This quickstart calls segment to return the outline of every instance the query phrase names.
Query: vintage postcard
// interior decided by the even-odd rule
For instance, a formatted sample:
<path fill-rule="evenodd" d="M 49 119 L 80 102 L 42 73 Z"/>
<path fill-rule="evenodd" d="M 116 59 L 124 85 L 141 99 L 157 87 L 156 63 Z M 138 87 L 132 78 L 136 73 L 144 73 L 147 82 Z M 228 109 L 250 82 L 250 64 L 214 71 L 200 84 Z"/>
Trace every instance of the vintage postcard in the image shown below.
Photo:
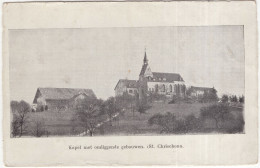
<path fill-rule="evenodd" d="M 4 114 L 4 144 L 5 162 L 7 166 L 60 166 L 97 165 L 236 165 L 257 163 L 258 153 L 257 119 L 258 115 L 257 58 L 256 6 L 254 1 L 224 2 L 186 2 L 80 2 L 60 3 L 56 2 L 40 3 L 5 3 L 4 8 L 3 58 L 4 66 L 3 72 Z"/>

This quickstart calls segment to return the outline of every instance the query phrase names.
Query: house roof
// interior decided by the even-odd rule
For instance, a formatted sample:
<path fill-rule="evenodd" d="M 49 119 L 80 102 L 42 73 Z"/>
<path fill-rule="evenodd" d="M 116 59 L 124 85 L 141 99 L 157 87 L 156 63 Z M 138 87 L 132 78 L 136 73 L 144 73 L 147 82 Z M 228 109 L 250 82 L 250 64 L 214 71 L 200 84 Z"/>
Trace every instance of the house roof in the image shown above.
<path fill-rule="evenodd" d="M 118 82 L 115 88 L 116 90 L 116 87 L 117 87 L 119 83 L 123 83 L 127 88 L 138 88 L 138 80 L 132 80 L 124 79 L 120 79 Z"/>
<path fill-rule="evenodd" d="M 43 98 L 48 99 L 53 99 L 51 100 L 57 99 L 55 100 L 64 99 L 70 99 L 76 95 L 81 94 L 85 94 L 89 96 L 93 96 L 96 97 L 93 91 L 94 90 L 89 89 L 85 89 L 67 88 L 38 88 L 37 91 L 38 93 L 39 91 Z M 37 92 L 35 98 L 36 100 L 37 98 Z M 34 101 L 35 103 L 35 100 Z"/>
<path fill-rule="evenodd" d="M 167 82 L 182 81 L 184 81 L 180 74 L 174 73 L 165 73 L 157 72 L 153 72 L 153 78 L 151 80 L 158 82 L 163 82 L 161 81 Z"/>
<path fill-rule="evenodd" d="M 212 90 L 214 88 L 204 87 L 199 87 L 191 86 L 191 89 L 197 91 L 205 91 Z"/>

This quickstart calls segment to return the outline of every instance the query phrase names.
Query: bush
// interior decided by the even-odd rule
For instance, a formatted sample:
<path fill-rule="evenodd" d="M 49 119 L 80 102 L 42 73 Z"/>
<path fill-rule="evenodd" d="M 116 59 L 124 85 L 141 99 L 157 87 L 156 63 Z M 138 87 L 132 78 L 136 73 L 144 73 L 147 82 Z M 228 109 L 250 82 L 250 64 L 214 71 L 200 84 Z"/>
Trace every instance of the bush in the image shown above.
<path fill-rule="evenodd" d="M 145 112 L 152 106 L 149 106 L 146 102 L 142 101 L 144 102 L 137 102 L 136 107 L 137 111 L 141 114 L 147 113 Z"/>
<path fill-rule="evenodd" d="M 175 95 L 173 95 L 172 99 L 169 103 L 168 101 L 168 104 L 174 104 L 178 102 L 179 98 Z"/>
<path fill-rule="evenodd" d="M 186 133 L 187 131 L 185 124 L 185 120 L 181 119 L 177 119 L 175 115 L 169 112 L 165 113 L 167 114 L 156 114 L 154 115 L 148 120 L 148 124 L 151 125 L 157 125 L 161 127 L 160 133 Z"/>
<path fill-rule="evenodd" d="M 228 105 L 221 103 L 219 104 L 214 104 L 206 107 L 202 107 L 200 111 L 201 111 L 200 114 L 201 119 L 204 119 L 209 118 L 215 120 L 215 128 L 220 128 L 220 124 L 219 126 L 220 121 L 224 121 L 224 120 L 228 119 L 230 113 L 230 109 L 229 109 Z"/>
<path fill-rule="evenodd" d="M 192 114 L 187 116 L 186 115 L 185 120 L 187 132 L 199 132 L 202 126 L 202 120 L 201 122 L 200 118 L 197 118 Z"/>
<path fill-rule="evenodd" d="M 160 94 L 154 92 L 149 92 L 148 95 L 147 99 L 148 97 L 148 102 L 153 103 L 151 102 L 157 101 L 161 101 L 165 102 L 167 99 L 166 95 Z"/>
<path fill-rule="evenodd" d="M 181 102 L 191 104 L 195 101 L 192 100 L 192 98 L 186 97 L 182 97 L 175 95 L 173 95 L 172 98 L 172 100 L 167 103 L 169 104 L 173 104 Z"/>

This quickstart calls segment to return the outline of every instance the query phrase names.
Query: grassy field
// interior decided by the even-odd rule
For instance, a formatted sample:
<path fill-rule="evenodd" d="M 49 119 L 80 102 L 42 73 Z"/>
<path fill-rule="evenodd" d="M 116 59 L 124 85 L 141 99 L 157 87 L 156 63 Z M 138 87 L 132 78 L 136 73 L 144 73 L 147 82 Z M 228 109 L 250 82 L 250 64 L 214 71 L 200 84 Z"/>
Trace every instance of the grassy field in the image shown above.
<path fill-rule="evenodd" d="M 133 113 L 129 111 L 126 112 L 124 116 L 120 116 L 120 117 L 119 121 L 114 122 L 113 126 L 106 126 L 104 129 L 105 134 L 112 135 L 141 135 L 152 135 L 161 133 L 159 127 L 155 125 L 151 126 L 148 125 L 148 121 L 150 117 L 151 117 L 155 114 L 159 113 L 163 114 L 168 112 L 173 113 L 175 114 L 177 118 L 183 118 L 188 115 L 193 114 L 198 117 L 198 116 L 200 112 L 200 108 L 209 105 L 209 104 L 196 103 L 192 104 L 170 104 L 158 102 L 159 103 L 153 103 L 151 108 L 147 110 L 146 114 L 141 114 L 137 112 Z"/>
<path fill-rule="evenodd" d="M 51 134 L 49 135 L 70 135 L 72 132 L 72 124 L 71 120 L 73 117 L 73 112 L 69 111 L 63 111 L 57 112 L 59 111 L 55 111 L 47 110 L 49 111 L 39 112 L 29 113 L 29 121 L 28 126 L 29 128 L 33 128 L 34 122 L 39 120 L 44 121 L 44 125 L 46 130 Z"/>
<path fill-rule="evenodd" d="M 151 108 L 147 110 L 146 114 L 141 114 L 137 112 L 132 113 L 129 109 L 123 115 L 119 115 L 119 117 L 113 121 L 111 126 L 109 122 L 101 126 L 94 134 L 94 136 L 98 136 L 103 135 L 107 136 L 124 135 L 154 135 L 160 133 L 160 129 L 158 125 L 149 126 L 148 123 L 149 118 L 158 113 L 162 114 L 167 112 L 174 113 L 177 118 L 183 118 L 188 115 L 193 114 L 197 117 L 199 117 L 201 107 L 210 105 L 206 103 L 200 103 L 186 104 L 182 103 L 178 104 L 170 104 L 159 102 L 152 104 Z M 55 111 L 46 111 L 44 112 L 30 113 L 29 119 L 31 126 L 35 120 L 39 119 L 44 121 L 46 130 L 48 130 L 50 136 L 56 135 L 60 136 L 64 135 L 69 136 L 73 136 L 73 123 L 70 121 L 73 117 L 73 111 L 63 111 L 59 112 Z M 237 118 L 242 117 L 242 109 L 232 108 L 231 110 L 233 115 Z M 215 126 L 215 122 L 208 119 L 205 123 L 205 128 L 208 128 L 209 130 Z M 237 124 L 231 122 L 229 123 L 221 123 L 224 124 Z"/>

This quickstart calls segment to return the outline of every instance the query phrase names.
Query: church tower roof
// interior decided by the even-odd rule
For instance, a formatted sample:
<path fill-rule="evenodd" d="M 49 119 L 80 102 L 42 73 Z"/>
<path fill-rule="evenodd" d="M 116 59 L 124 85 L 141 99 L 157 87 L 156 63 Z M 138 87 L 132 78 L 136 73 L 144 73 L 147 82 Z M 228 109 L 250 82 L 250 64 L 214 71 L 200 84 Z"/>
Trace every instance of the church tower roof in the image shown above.
<path fill-rule="evenodd" d="M 143 62 L 143 65 L 140 73 L 139 76 L 142 75 L 144 75 L 146 70 L 148 67 L 148 61 L 147 57 L 146 50 L 145 50 Z"/>
<path fill-rule="evenodd" d="M 145 49 L 145 53 L 143 61 L 144 64 L 148 64 L 148 59 L 147 58 L 146 51 Z"/>

